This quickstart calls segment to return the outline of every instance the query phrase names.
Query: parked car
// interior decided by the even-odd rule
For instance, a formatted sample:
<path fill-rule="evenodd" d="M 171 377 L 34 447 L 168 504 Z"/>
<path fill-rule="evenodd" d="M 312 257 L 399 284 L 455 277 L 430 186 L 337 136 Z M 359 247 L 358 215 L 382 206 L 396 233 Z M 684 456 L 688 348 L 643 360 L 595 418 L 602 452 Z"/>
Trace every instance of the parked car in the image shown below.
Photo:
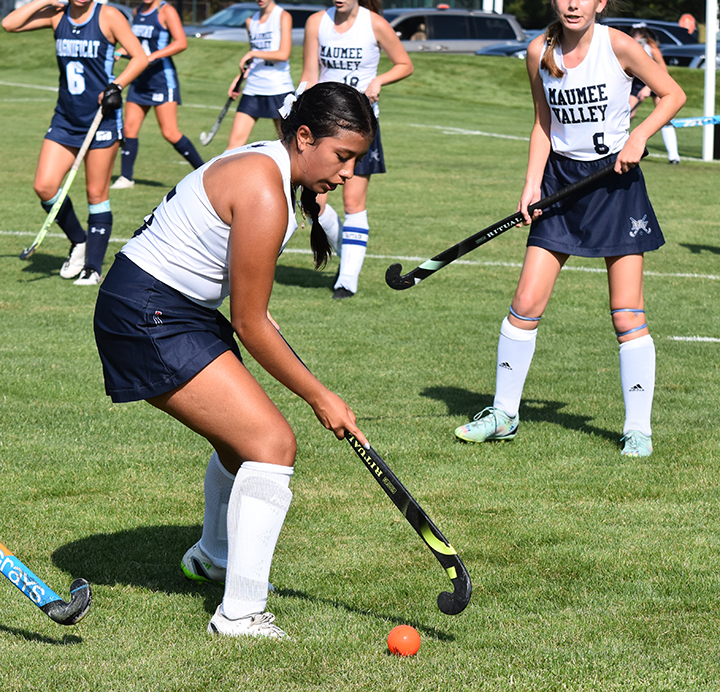
<path fill-rule="evenodd" d="M 247 43 L 249 40 L 246 28 L 246 20 L 259 10 L 257 4 L 253 2 L 244 2 L 231 5 L 208 18 L 198 26 L 185 26 L 186 35 L 198 38 L 239 42 Z M 327 5 L 313 4 L 288 4 L 280 2 L 281 6 L 290 13 L 292 20 L 292 45 L 302 45 L 304 38 L 304 27 L 309 16 L 318 11 L 326 9 Z"/>
<path fill-rule="evenodd" d="M 120 11 L 128 20 L 131 25 L 133 21 L 133 9 L 125 5 L 112 2 L 103 2 L 103 0 L 97 0 L 111 7 L 113 7 Z"/>
<path fill-rule="evenodd" d="M 487 46 L 477 51 L 476 55 L 485 55 L 505 57 L 512 57 L 521 59 L 525 59 L 527 55 L 527 49 L 532 40 L 544 32 L 544 28 L 539 30 L 525 30 L 526 38 L 520 41 L 505 41 Z"/>
<path fill-rule="evenodd" d="M 525 40 L 525 34 L 514 15 L 493 13 L 476 10 L 446 9 L 440 8 L 387 9 L 384 15 L 408 52 L 474 53 L 479 49 L 491 44 L 509 40 Z"/>
<path fill-rule="evenodd" d="M 661 47 L 664 59 L 667 65 L 672 66 L 679 66 L 703 69 L 705 68 L 705 55 L 706 45 L 702 43 L 690 44 L 681 46 Z M 720 40 L 718 40 L 716 51 L 716 69 L 720 70 Z"/>
<path fill-rule="evenodd" d="M 698 43 L 698 34 L 697 30 L 692 34 L 676 23 L 656 20 L 633 18 L 614 18 L 606 17 L 601 20 L 602 23 L 630 34 L 637 25 L 643 25 L 654 33 L 661 50 L 664 50 L 665 46 L 677 46 Z"/>

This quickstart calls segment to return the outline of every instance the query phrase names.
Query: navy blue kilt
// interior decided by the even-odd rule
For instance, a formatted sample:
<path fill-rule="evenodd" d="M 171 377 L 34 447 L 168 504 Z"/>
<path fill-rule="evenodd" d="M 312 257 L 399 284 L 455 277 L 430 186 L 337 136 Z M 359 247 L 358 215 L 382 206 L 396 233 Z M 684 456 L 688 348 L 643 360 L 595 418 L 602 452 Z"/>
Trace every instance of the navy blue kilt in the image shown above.
<path fill-rule="evenodd" d="M 532 223 L 527 244 L 564 254 L 587 257 L 611 257 L 648 252 L 661 247 L 665 241 L 648 196 L 643 175 L 638 166 L 621 175 L 611 173 L 593 185 L 543 211 L 542 215 Z M 542 196 L 546 197 L 603 167 L 615 160 L 616 154 L 593 161 L 575 161 L 551 151 L 545 170 L 542 185 Z"/>
<path fill-rule="evenodd" d="M 46 133 L 45 138 L 65 146 L 79 149 L 82 145 L 89 128 L 79 128 L 72 123 L 62 114 L 55 111 L 50 126 Z M 122 139 L 122 118 L 121 109 L 118 109 L 111 117 L 102 120 L 89 147 L 91 149 L 107 148 Z"/>
<path fill-rule="evenodd" d="M 169 392 L 192 378 L 219 356 L 230 349 L 242 362 L 231 324 L 218 310 L 202 307 L 141 269 L 122 253 L 118 253 L 114 262 L 100 286 L 94 317 L 95 338 L 102 364 L 106 393 L 116 402 L 143 400 Z"/>
<path fill-rule="evenodd" d="M 285 97 L 291 92 L 275 95 L 247 95 L 243 94 L 237 108 L 237 112 L 244 113 L 255 119 L 263 118 L 272 119 L 280 119 L 279 109 L 283 106 Z"/>
<path fill-rule="evenodd" d="M 377 133 L 362 161 L 355 166 L 354 175 L 369 175 L 385 173 L 386 169 L 379 125 L 378 126 Z"/>

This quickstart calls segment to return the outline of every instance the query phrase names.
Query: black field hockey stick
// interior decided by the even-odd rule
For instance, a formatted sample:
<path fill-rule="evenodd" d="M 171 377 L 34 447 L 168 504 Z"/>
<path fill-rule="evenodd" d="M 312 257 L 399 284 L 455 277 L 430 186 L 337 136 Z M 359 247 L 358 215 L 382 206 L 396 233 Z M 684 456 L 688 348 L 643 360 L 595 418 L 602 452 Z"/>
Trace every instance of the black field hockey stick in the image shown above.
<path fill-rule="evenodd" d="M 472 592 L 472 586 L 469 574 L 464 564 L 453 547 L 376 451 L 371 447 L 365 447 L 346 429 L 345 436 L 353 449 L 388 496 L 428 547 L 451 579 L 453 586 L 453 592 L 441 592 L 437 599 L 439 609 L 445 614 L 452 615 L 461 613 L 468 605 Z"/>
<path fill-rule="evenodd" d="M 201 132 L 199 138 L 202 145 L 206 146 L 211 142 L 218 130 L 231 104 L 235 99 L 237 97 L 229 96 L 216 121 L 209 132 L 210 133 Z M 239 90 L 244 78 L 244 73 L 241 73 L 238 77 L 233 87 L 232 92 L 235 93 Z"/>
<path fill-rule="evenodd" d="M 36 237 L 30 247 L 23 250 L 20 255 L 20 259 L 26 260 L 35 252 L 47 233 L 49 228 L 56 218 L 67 196 L 81 164 L 88 150 L 103 117 L 102 107 L 100 107 L 93 120 L 72 166 L 68 174 L 57 199 L 53 205 Z"/>
<path fill-rule="evenodd" d="M 76 579 L 70 584 L 71 601 L 67 603 L 34 574 L 11 552 L 0 542 L 0 572 L 13 584 L 32 602 L 54 621 L 63 625 L 71 625 L 75 624 L 86 615 L 91 605 L 92 599 L 90 584 L 85 579 Z"/>
<path fill-rule="evenodd" d="M 429 548 L 445 570 L 453 584 L 454 592 L 441 592 L 437 600 L 439 609 L 445 614 L 452 615 L 461 613 L 469 603 L 472 591 L 471 579 L 465 566 L 455 550 L 381 457 L 372 447 L 364 447 L 353 434 L 345 429 L 345 438 L 385 492 Z M 298 360 L 307 368 L 305 364 L 283 336 L 278 332 Z"/>
<path fill-rule="evenodd" d="M 386 271 L 386 284 L 396 290 L 403 290 L 414 286 L 429 276 L 483 244 L 521 223 L 524 219 L 522 212 L 518 211 L 513 214 L 463 240 L 428 260 L 406 274 L 402 275 L 402 265 L 398 263 L 392 264 Z M 615 163 L 608 164 L 604 167 L 528 207 L 528 212 L 531 216 L 535 210 L 543 210 L 589 186 L 613 172 Z"/>

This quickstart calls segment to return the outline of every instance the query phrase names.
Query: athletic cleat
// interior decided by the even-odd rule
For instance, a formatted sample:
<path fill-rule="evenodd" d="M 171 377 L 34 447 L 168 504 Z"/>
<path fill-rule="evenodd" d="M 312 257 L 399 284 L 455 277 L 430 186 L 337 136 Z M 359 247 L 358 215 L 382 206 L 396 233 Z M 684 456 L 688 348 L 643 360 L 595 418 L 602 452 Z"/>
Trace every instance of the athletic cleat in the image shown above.
<path fill-rule="evenodd" d="M 62 278 L 67 279 L 75 277 L 83 270 L 85 264 L 86 242 L 73 244 L 72 243 L 69 254 L 62 266 L 59 273 Z"/>
<path fill-rule="evenodd" d="M 226 617 L 222 612 L 220 604 L 211 619 L 207 629 L 209 634 L 235 637 L 246 636 L 285 639 L 289 636 L 274 623 L 275 617 L 271 612 L 255 613 L 233 620 Z"/>
<path fill-rule="evenodd" d="M 678 159 L 671 159 L 667 162 L 671 165 L 676 165 L 680 164 L 680 160 Z"/>
<path fill-rule="evenodd" d="M 482 442 L 488 440 L 496 440 L 511 439 L 516 436 L 519 425 L 519 414 L 512 418 L 499 409 L 492 407 L 487 407 L 477 414 L 472 422 L 459 427 L 455 431 L 455 435 L 462 440 L 470 442 Z"/>
<path fill-rule="evenodd" d="M 186 578 L 190 580 L 201 582 L 209 582 L 224 585 L 226 577 L 226 569 L 214 565 L 201 549 L 198 542 L 186 551 L 181 561 L 181 568 Z"/>
<path fill-rule="evenodd" d="M 100 274 L 93 269 L 86 267 L 82 271 L 77 279 L 72 283 L 75 285 L 97 285 L 101 283 L 102 278 Z"/>
<path fill-rule="evenodd" d="M 349 298 L 355 295 L 352 291 L 344 287 L 340 286 L 334 290 L 333 299 L 339 300 Z"/>
<path fill-rule="evenodd" d="M 636 457 L 646 457 L 651 455 L 653 450 L 651 437 L 647 436 L 636 430 L 631 430 L 626 433 L 621 440 L 624 444 L 621 454 L 625 456 Z"/>
<path fill-rule="evenodd" d="M 129 189 L 134 188 L 135 182 L 121 175 L 116 180 L 110 187 L 110 189 Z"/>

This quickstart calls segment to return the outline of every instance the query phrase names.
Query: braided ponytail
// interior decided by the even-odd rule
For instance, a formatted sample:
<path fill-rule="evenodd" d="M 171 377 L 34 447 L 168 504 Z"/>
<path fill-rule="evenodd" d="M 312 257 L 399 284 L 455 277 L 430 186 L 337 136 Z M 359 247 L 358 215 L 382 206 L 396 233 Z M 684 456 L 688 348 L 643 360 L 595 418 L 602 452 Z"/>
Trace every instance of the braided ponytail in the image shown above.
<path fill-rule="evenodd" d="M 554 50 L 558 42 L 562 32 L 562 23 L 558 20 L 548 26 L 546 36 L 546 48 L 543 54 L 540 65 L 541 69 L 545 69 L 550 75 L 556 78 L 562 77 L 564 73 L 555 61 Z"/>

